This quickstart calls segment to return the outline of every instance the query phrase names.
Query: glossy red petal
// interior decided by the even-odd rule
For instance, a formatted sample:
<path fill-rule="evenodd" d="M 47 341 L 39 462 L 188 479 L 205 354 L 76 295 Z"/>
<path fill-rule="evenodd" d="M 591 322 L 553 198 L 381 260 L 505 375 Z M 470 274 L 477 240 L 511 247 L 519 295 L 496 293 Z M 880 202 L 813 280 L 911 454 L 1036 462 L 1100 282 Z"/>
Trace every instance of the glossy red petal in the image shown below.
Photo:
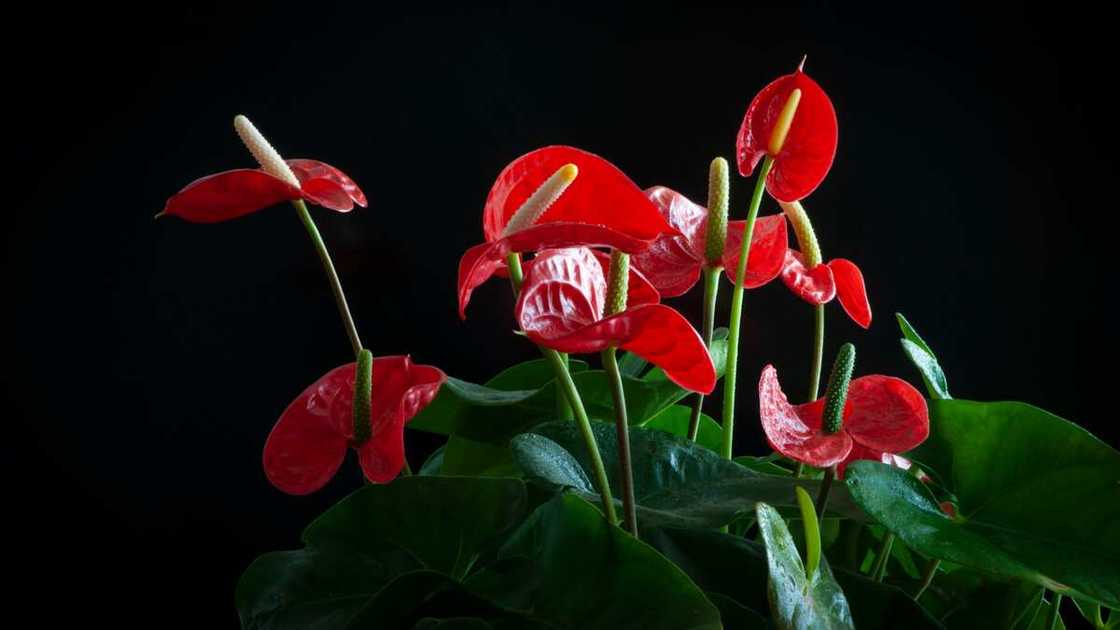
<path fill-rule="evenodd" d="M 776 278 L 785 267 L 788 247 L 787 224 L 784 214 L 757 217 L 752 236 L 744 287 L 750 289 L 761 287 Z M 729 221 L 724 258 L 724 267 L 730 281 L 734 283 L 738 267 L 739 255 L 745 228 L 745 221 Z"/>
<path fill-rule="evenodd" d="M 166 202 L 163 213 L 196 223 L 211 223 L 230 220 L 285 201 L 301 199 L 301 190 L 260 170 L 248 169 L 237 169 L 203 177 L 189 184 Z"/>
<path fill-rule="evenodd" d="M 533 192 L 562 166 L 571 163 L 579 167 L 579 175 L 559 198 L 537 221 L 537 225 L 552 223 L 572 223 L 602 226 L 642 243 L 638 248 L 617 247 L 631 254 L 643 250 L 662 233 L 675 233 L 656 208 L 633 182 L 615 166 L 598 156 L 572 147 L 550 146 L 531 152 L 516 159 L 500 173 L 487 198 L 483 216 L 483 226 L 486 240 L 492 242 L 502 238 L 504 228 L 516 211 Z M 589 245 L 593 243 L 575 243 Z"/>
<path fill-rule="evenodd" d="M 658 290 L 642 272 L 636 268 L 631 259 L 628 277 L 627 307 L 631 308 L 646 304 L 655 304 L 660 302 L 660 294 Z M 595 258 L 602 268 L 604 278 L 609 278 L 611 255 L 599 250 L 591 250 Z M 528 261 L 527 264 L 531 265 L 534 261 Z"/>
<path fill-rule="evenodd" d="M 355 203 L 363 208 L 367 206 L 366 196 L 351 178 L 335 167 L 317 160 L 305 159 L 295 159 L 286 161 L 301 184 L 305 198 L 313 203 L 336 211 L 349 212 Z"/>
<path fill-rule="evenodd" d="M 854 263 L 845 259 L 836 259 L 828 263 L 834 277 L 836 288 L 836 295 L 842 307 L 852 320 L 865 329 L 869 328 L 872 320 L 872 315 L 862 273 Z"/>
<path fill-rule="evenodd" d="M 844 431 L 850 434 L 854 441 L 870 449 L 883 452 L 901 453 L 911 450 L 923 442 L 929 435 L 929 421 L 927 404 L 921 393 L 907 382 L 897 378 L 879 375 L 871 375 L 854 379 L 850 384 L 844 422 Z"/>
<path fill-rule="evenodd" d="M 602 267 L 588 248 L 567 248 L 546 251 L 537 256 L 526 274 L 515 309 L 515 316 L 522 330 L 538 343 L 561 339 L 602 319 L 606 296 L 606 282 Z"/>
<path fill-rule="evenodd" d="M 776 451 L 789 458 L 820 468 L 825 468 L 844 461 L 854 445 L 851 439 L 844 430 L 834 434 L 823 434 L 820 429 L 822 401 L 796 407 L 790 404 L 781 389 L 775 368 L 767 364 L 762 373 L 759 384 L 759 398 L 761 422 L 769 444 Z"/>
<path fill-rule="evenodd" d="M 838 128 L 835 111 L 829 98 L 820 86 L 803 72 L 797 72 L 781 77 L 766 86 L 752 101 L 746 113 L 737 138 L 738 167 L 742 176 L 749 176 L 767 152 L 773 128 L 791 92 L 795 89 L 801 89 L 801 98 L 788 134 L 767 180 L 767 189 L 776 200 L 789 202 L 799 200 L 810 194 L 823 180 L 830 168 L 836 152 Z"/>
<path fill-rule="evenodd" d="M 576 328 L 565 334 L 542 335 L 535 331 L 526 331 L 530 339 L 539 344 L 562 352 L 577 353 L 592 353 L 614 346 L 634 353 L 662 369 L 670 380 L 685 389 L 707 394 L 713 390 L 716 382 L 716 373 L 709 354 L 699 335 L 679 313 L 666 305 L 652 304 L 632 308 L 584 327 Z"/>
<path fill-rule="evenodd" d="M 405 425 L 421 410 L 433 400 L 446 378 L 442 371 L 430 366 L 413 364 L 408 356 L 388 356 L 375 358 L 373 362 L 372 428 L 371 439 L 358 448 L 359 461 L 366 478 L 375 483 L 387 483 L 397 477 L 403 467 L 405 460 L 403 433 Z"/>
<path fill-rule="evenodd" d="M 664 297 L 675 297 L 684 294 L 695 285 L 699 278 L 704 259 L 707 218 L 707 209 L 694 203 L 679 193 L 665 187 L 659 186 L 646 189 L 645 194 L 658 208 L 671 226 L 680 231 L 681 235 L 663 235 L 653 242 L 646 251 L 632 256 L 631 264 L 641 270 Z"/>
<path fill-rule="evenodd" d="M 803 300 L 814 305 L 826 303 L 830 301 L 835 297 L 837 289 L 831 268 L 824 264 L 818 265 L 812 269 L 806 268 L 802 255 L 794 250 L 789 249 L 786 254 L 784 267 L 781 273 L 782 280 L 791 291 Z"/>
<path fill-rule="evenodd" d="M 640 251 L 648 246 L 648 242 L 637 240 L 627 235 L 602 226 L 572 223 L 551 223 L 536 225 L 494 242 L 477 245 L 468 250 L 460 260 L 458 293 L 460 318 L 465 318 L 465 310 L 473 289 L 485 282 L 502 266 L 507 255 L 514 252 L 525 252 L 582 246 L 615 248 L 624 251 Z"/>
<path fill-rule="evenodd" d="M 353 437 L 352 412 L 355 367 L 352 363 L 332 370 L 301 393 L 284 411 L 267 439 L 263 456 L 264 469 L 269 481 L 280 490 L 293 495 L 309 494 L 324 486 L 335 474 L 345 457 L 349 439 Z"/>

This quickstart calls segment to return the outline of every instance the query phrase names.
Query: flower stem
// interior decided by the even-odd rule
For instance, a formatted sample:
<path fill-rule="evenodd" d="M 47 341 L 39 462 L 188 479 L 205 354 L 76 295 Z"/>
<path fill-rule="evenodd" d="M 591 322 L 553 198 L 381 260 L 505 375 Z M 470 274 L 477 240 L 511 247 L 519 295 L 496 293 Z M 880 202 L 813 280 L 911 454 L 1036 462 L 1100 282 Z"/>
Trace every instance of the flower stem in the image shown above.
<path fill-rule="evenodd" d="M 941 559 L 930 559 L 925 568 L 922 577 L 922 581 L 918 590 L 914 596 L 913 600 L 918 601 L 931 584 L 941 563 Z"/>
<path fill-rule="evenodd" d="M 538 346 L 542 354 L 552 366 L 557 378 L 557 386 L 563 394 L 575 416 L 591 458 L 595 482 L 601 497 L 606 518 L 612 523 L 618 522 L 604 464 L 587 414 L 580 395 L 570 373 L 566 355 L 542 346 Z M 506 259 L 515 296 L 519 292 L 523 281 L 523 272 L 519 253 L 512 253 Z"/>
<path fill-rule="evenodd" d="M 825 470 L 818 492 L 815 507 L 820 520 L 824 519 L 831 487 L 836 474 L 836 466 L 831 466 Z"/>
<path fill-rule="evenodd" d="M 331 287 L 345 329 L 356 357 L 363 348 L 340 281 L 327 248 L 303 200 L 296 200 L 292 202 L 296 209 L 298 215 L 313 243 Z"/>
<path fill-rule="evenodd" d="M 815 331 L 813 357 L 811 366 L 810 377 L 809 394 L 807 400 L 809 402 L 816 400 L 818 395 L 822 369 L 824 345 L 825 325 L 825 307 L 823 304 L 815 305 Z"/>
<path fill-rule="evenodd" d="M 877 582 L 882 582 L 885 575 L 887 566 L 895 538 L 894 534 L 890 532 L 886 532 L 882 540 L 878 556 L 870 578 Z"/>
<path fill-rule="evenodd" d="M 714 318 L 719 288 L 719 280 L 722 268 L 718 267 L 712 268 L 705 267 L 703 272 L 704 276 L 704 287 L 703 328 L 702 333 L 705 346 L 710 350 L 712 343 L 714 331 Z M 704 395 L 697 392 L 692 408 L 688 430 L 688 439 L 693 441 L 697 439 Z"/>
<path fill-rule="evenodd" d="M 509 270 L 510 279 L 515 299 L 519 293 L 523 281 L 523 271 L 521 261 L 520 254 L 516 253 L 512 253 L 507 256 L 507 266 Z M 561 420 L 569 420 L 573 418 L 572 410 L 566 399 L 562 394 L 557 383 L 556 402 L 557 418 Z M 559 353 L 565 371 L 570 371 L 569 366 L 569 362 L 567 354 Z"/>
<path fill-rule="evenodd" d="M 542 347 L 541 351 L 553 366 L 558 382 L 561 386 L 576 416 L 576 420 L 590 455 L 596 485 L 601 497 L 605 515 L 609 522 L 616 523 L 617 517 L 604 464 L 591 426 L 591 422 L 588 416 L 577 388 L 559 353 L 554 350 Z"/>
<path fill-rule="evenodd" d="M 763 195 L 765 180 L 774 164 L 772 158 L 767 156 L 762 163 L 755 189 L 751 199 L 743 235 L 732 297 L 725 375 L 722 421 L 723 425 L 723 439 L 721 447 L 721 454 L 724 459 L 731 459 L 732 453 L 739 338 L 743 305 L 745 276 L 754 226 Z"/>
<path fill-rule="evenodd" d="M 620 482 L 624 512 L 625 529 L 637 538 L 638 534 L 635 495 L 634 494 L 627 412 L 625 394 L 620 370 L 617 361 L 617 350 L 613 346 L 602 351 L 601 355 L 603 364 L 611 383 L 612 395 L 616 413 L 616 421 Z"/>

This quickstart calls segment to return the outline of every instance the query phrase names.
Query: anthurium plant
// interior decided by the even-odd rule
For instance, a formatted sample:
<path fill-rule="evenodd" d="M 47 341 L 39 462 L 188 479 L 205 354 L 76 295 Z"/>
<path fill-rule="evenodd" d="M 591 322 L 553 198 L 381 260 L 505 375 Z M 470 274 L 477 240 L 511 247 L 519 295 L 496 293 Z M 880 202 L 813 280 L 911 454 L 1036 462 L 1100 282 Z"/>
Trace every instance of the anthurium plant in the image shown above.
<path fill-rule="evenodd" d="M 826 91 L 805 73 L 803 65 L 765 86 L 748 106 L 737 139 L 737 169 L 755 188 L 745 203 L 731 203 L 728 159 L 711 160 L 706 207 L 661 184 L 642 189 L 608 160 L 579 148 L 552 145 L 527 152 L 500 171 L 482 207 L 482 244 L 465 245 L 458 272 L 457 311 L 465 319 L 473 289 L 497 276 L 509 282 L 514 308 L 498 325 L 516 329 L 509 343 L 535 346 L 540 357 L 508 368 L 481 384 L 462 381 L 406 356 L 377 356 L 364 345 L 308 203 L 342 213 L 368 203 L 358 185 L 334 166 L 308 159 L 284 160 L 244 115 L 233 124 L 260 168 L 232 170 L 198 179 L 170 198 L 160 216 L 213 224 L 290 201 L 318 253 L 353 351 L 298 394 L 263 438 L 263 469 L 274 488 L 290 495 L 312 494 L 332 480 L 352 448 L 367 482 L 306 526 L 301 548 L 265 554 L 245 569 L 234 599 L 245 629 L 728 628 L 1059 628 L 1072 617 L 1101 630 L 1120 624 L 1120 519 L 1120 453 L 1071 422 L 1024 403 L 955 400 L 933 349 L 901 314 L 900 375 L 867 374 L 858 369 L 856 339 L 844 340 L 822 385 L 826 304 L 833 300 L 863 329 L 873 324 L 867 285 L 858 265 L 843 257 L 825 261 L 805 201 L 827 175 L 837 150 L 837 118 Z M 773 364 L 743 380 L 758 392 L 758 411 L 742 416 L 737 431 L 763 435 L 772 453 L 735 452 L 739 353 L 748 291 L 778 279 L 816 311 L 815 326 L 805 336 L 812 371 L 802 379 Z M 404 446 L 413 430 L 445 435 L 447 441 L 413 469 Z M 703 320 L 694 324 L 662 300 L 703 290 Z M 715 394 L 723 402 L 719 419 L 703 413 L 702 399 Z M 730 283 L 730 308 L 723 320 L 717 306 L 722 283 Z"/>

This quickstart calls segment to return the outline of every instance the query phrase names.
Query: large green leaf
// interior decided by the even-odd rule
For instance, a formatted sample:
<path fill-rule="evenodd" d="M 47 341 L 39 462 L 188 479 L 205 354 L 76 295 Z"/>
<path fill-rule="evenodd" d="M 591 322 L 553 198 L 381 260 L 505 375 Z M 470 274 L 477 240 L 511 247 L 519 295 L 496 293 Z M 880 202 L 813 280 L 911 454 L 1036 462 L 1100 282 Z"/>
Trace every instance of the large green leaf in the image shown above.
<path fill-rule="evenodd" d="M 773 623 L 782 630 L 855 628 L 850 610 L 843 592 L 833 577 L 826 560 L 822 560 L 811 576 L 807 576 L 800 555 L 784 521 L 775 509 L 761 502 L 755 510 L 760 532 L 765 545 L 769 569 L 768 592 Z"/>
<path fill-rule="evenodd" d="M 875 462 L 861 461 L 850 465 L 845 479 L 855 501 L 911 547 L 927 555 L 1011 578 L 1023 579 L 1062 593 L 1075 594 L 1114 607 L 1120 604 L 1120 454 L 1079 427 L 1039 409 L 1020 403 L 980 403 L 956 400 L 932 401 L 931 438 L 913 453 L 916 459 L 934 467 L 950 486 L 959 502 L 959 519 L 944 516 L 928 489 L 911 474 Z"/>
<path fill-rule="evenodd" d="M 951 399 L 945 375 L 933 351 L 901 313 L 895 313 L 903 336 L 901 343 L 904 351 L 918 369 L 932 398 L 937 399 Z"/>
<path fill-rule="evenodd" d="M 519 480 L 419 476 L 401 479 L 387 485 L 369 485 L 351 494 L 315 520 L 303 533 L 304 550 L 270 553 L 259 558 L 245 571 L 237 587 L 236 602 L 243 627 L 257 629 L 306 628 L 335 628 L 358 611 L 397 574 L 417 569 L 433 569 L 453 576 L 466 574 L 484 543 L 519 523 L 528 512 L 525 485 Z"/>
<path fill-rule="evenodd" d="M 664 431 L 679 437 L 686 437 L 690 423 L 692 410 L 689 406 L 674 404 L 641 425 L 646 428 Z M 721 426 L 708 415 L 701 413 L 696 443 L 718 453 L 721 447 L 723 431 Z"/>
<path fill-rule="evenodd" d="M 800 485 L 815 494 L 819 481 L 762 474 L 726 460 L 706 448 L 661 431 L 632 426 L 630 433 L 634 490 L 639 512 L 639 522 L 645 527 L 717 527 L 729 523 L 738 515 L 752 512 L 757 501 L 764 501 L 790 507 L 796 506 L 794 486 Z M 590 459 L 578 427 L 573 422 L 553 422 L 534 427 L 532 434 L 518 436 L 511 445 L 517 463 L 529 477 L 563 487 L 571 487 L 594 503 L 598 498 L 586 481 L 590 476 Z M 594 421 L 593 429 L 615 496 L 621 496 L 618 480 L 617 437 L 614 426 Z M 852 504 L 843 487 L 833 487 L 828 509 L 842 515 L 863 519 L 862 512 Z"/>
<path fill-rule="evenodd" d="M 757 542 L 712 530 L 666 528 L 643 531 L 643 539 L 684 570 L 705 591 L 728 597 L 750 610 L 768 611 L 767 587 L 768 565 L 765 548 Z M 904 629 L 909 630 L 935 630 L 942 627 L 935 619 L 900 589 L 868 579 L 861 575 L 836 569 L 834 576 L 847 597 L 856 626 L 862 630 Z"/>
<path fill-rule="evenodd" d="M 498 559 L 523 559 L 532 569 L 532 579 L 526 580 L 522 568 L 514 572 L 519 583 L 532 585 L 533 616 L 562 628 L 600 629 L 641 628 L 646 630 L 717 629 L 721 628 L 719 611 L 685 573 L 648 546 L 605 521 L 596 509 L 581 499 L 570 495 L 559 495 L 536 510 L 498 551 Z M 471 587 L 477 592 L 482 588 L 476 584 Z"/>

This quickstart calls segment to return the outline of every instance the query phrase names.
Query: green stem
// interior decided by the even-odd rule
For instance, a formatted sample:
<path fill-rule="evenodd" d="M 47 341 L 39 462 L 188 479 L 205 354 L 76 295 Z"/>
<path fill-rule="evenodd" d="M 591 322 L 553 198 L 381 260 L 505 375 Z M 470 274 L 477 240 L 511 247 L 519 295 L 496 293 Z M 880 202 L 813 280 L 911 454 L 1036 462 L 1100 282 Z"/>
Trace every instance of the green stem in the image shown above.
<path fill-rule="evenodd" d="M 606 518 L 612 523 L 617 523 L 617 517 L 604 464 L 591 426 L 591 422 L 588 416 L 577 388 L 559 353 L 553 350 L 541 347 L 541 351 L 552 365 L 557 377 L 557 381 L 561 385 L 571 407 L 575 413 L 576 419 L 590 456 L 596 485 L 601 497 Z"/>
<path fill-rule="evenodd" d="M 515 299 L 518 295 L 524 279 L 520 253 L 512 253 L 507 256 L 507 266 L 509 270 L 510 279 Z M 569 420 L 573 418 L 572 410 L 561 390 L 558 382 L 557 387 L 556 403 L 557 417 L 561 420 Z M 564 353 L 558 353 L 565 371 L 569 371 L 569 362 L 568 355 Z"/>
<path fill-rule="evenodd" d="M 823 477 L 820 484 L 815 506 L 819 519 L 823 522 L 828 501 L 831 487 L 836 474 L 836 467 L 832 466 L 825 470 Z"/>
<path fill-rule="evenodd" d="M 824 345 L 825 325 L 825 304 L 820 304 L 815 306 L 815 332 L 812 364 L 811 364 L 809 392 L 808 401 L 813 401 L 817 399 L 822 370 Z"/>
<path fill-rule="evenodd" d="M 710 268 L 705 267 L 703 272 L 704 284 L 703 329 L 702 334 L 705 345 L 710 350 L 714 333 L 714 319 L 719 287 L 719 279 L 722 271 L 721 267 Z M 704 395 L 698 393 L 695 398 L 691 412 L 688 430 L 688 439 L 693 441 L 697 439 Z"/>
<path fill-rule="evenodd" d="M 721 453 L 724 459 L 731 459 L 732 452 L 739 338 L 743 305 L 745 276 L 754 226 L 763 195 L 765 180 L 773 165 L 773 159 L 767 155 L 762 164 L 750 203 L 742 241 L 732 297 L 725 375 L 722 422 L 723 422 L 723 437 Z"/>
<path fill-rule="evenodd" d="M 893 533 L 887 532 L 882 540 L 881 546 L 870 578 L 877 582 L 881 582 L 885 575 L 888 562 L 895 537 Z"/>
<path fill-rule="evenodd" d="M 413 472 L 406 458 L 404 464 L 399 474 L 400 477 L 408 477 L 413 476 Z"/>
<path fill-rule="evenodd" d="M 313 243 L 332 289 L 336 303 L 355 356 L 361 352 L 362 346 L 344 291 L 328 250 L 303 200 L 297 200 L 292 202 L 296 209 L 298 215 Z"/>
<path fill-rule="evenodd" d="M 922 577 L 922 581 L 918 590 L 914 596 L 914 601 L 918 601 L 931 584 L 941 563 L 941 559 L 930 559 L 924 570 Z"/>
<path fill-rule="evenodd" d="M 1056 630 L 1060 616 L 1060 606 L 1064 597 L 1061 593 L 1052 592 L 1053 596 L 1046 626 L 1049 630 Z"/>
<path fill-rule="evenodd" d="M 612 395 L 616 413 L 615 417 L 617 437 L 620 481 L 624 511 L 624 521 L 626 530 L 636 537 L 638 536 L 636 504 L 634 493 L 626 401 L 622 378 L 617 361 L 617 350 L 613 346 L 602 351 L 601 358 L 611 384 Z"/>

